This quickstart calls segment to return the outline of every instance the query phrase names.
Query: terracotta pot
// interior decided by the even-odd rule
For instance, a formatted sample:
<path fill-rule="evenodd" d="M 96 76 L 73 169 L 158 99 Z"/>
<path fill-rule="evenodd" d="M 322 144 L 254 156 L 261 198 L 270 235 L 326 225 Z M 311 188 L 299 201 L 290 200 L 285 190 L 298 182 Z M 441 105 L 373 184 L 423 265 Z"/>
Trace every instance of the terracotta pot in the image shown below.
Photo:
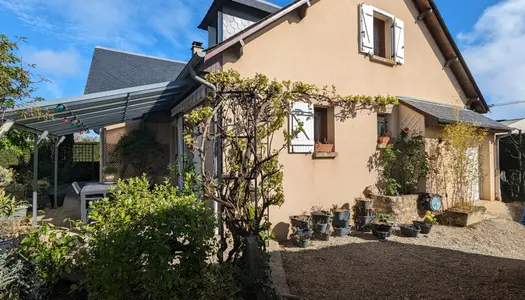
<path fill-rule="evenodd" d="M 390 137 L 388 136 L 381 136 L 379 137 L 378 138 L 378 144 L 383 145 L 387 145 L 389 143 L 390 139 Z"/>
<path fill-rule="evenodd" d="M 334 144 L 326 144 L 316 143 L 315 146 L 315 152 L 333 152 L 334 148 Z"/>

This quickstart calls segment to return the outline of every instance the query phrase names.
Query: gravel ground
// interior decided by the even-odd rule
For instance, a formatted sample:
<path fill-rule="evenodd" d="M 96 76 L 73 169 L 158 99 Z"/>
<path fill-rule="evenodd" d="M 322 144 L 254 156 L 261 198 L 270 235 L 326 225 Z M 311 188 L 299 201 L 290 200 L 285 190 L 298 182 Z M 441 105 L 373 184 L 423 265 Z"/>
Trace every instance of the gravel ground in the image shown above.
<path fill-rule="evenodd" d="M 387 242 L 380 242 L 374 239 L 371 234 L 363 233 L 341 238 L 332 237 L 329 242 L 315 241 L 308 249 L 301 249 L 288 245 L 282 245 L 282 259 L 291 293 L 299 296 L 303 299 L 525 299 L 525 227 L 513 221 L 493 217 L 470 228 L 461 228 L 435 225 L 430 235 L 413 238 L 394 236 Z"/>

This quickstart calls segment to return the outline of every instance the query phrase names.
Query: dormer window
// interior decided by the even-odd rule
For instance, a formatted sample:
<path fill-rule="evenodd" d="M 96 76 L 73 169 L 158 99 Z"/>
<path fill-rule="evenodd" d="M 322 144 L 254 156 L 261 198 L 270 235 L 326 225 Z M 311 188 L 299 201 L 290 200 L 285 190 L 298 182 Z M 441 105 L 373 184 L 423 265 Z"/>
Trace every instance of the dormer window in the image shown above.
<path fill-rule="evenodd" d="M 377 8 L 364 4 L 360 4 L 360 19 L 359 34 L 360 52 L 364 53 L 373 57 L 379 57 L 392 62 L 394 64 L 404 64 L 404 22 L 392 15 Z"/>

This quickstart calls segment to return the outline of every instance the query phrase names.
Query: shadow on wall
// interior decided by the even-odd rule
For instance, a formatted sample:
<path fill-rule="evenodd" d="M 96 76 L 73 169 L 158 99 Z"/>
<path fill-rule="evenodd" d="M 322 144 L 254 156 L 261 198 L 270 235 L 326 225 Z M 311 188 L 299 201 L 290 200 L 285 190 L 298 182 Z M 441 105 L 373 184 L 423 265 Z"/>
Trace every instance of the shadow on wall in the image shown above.
<path fill-rule="evenodd" d="M 524 299 L 525 261 L 474 254 L 446 249 L 390 242 L 369 241 L 321 249 L 298 251 L 282 251 L 283 263 L 292 294 L 298 295 L 302 299 L 458 299 Z"/>

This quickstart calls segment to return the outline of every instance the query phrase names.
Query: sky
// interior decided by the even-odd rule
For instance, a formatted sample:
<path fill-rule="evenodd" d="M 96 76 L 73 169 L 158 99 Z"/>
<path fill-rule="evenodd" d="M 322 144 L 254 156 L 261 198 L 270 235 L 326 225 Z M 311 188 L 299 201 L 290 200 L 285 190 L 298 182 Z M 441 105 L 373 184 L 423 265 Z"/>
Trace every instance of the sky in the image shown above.
<path fill-rule="evenodd" d="M 36 72 L 50 80 L 39 87 L 37 94 L 47 99 L 53 99 L 83 94 L 94 46 L 100 46 L 178 60 L 187 61 L 190 56 L 191 41 L 207 41 L 206 32 L 196 28 L 210 6 L 212 0 L 27 0 L 0 0 L 0 31 L 9 37 L 26 36 L 29 43 L 21 45 L 20 52 L 26 62 L 35 63 L 37 67 Z M 521 82 L 525 75 L 525 61 L 521 55 L 525 46 L 525 0 L 435 0 L 451 32 L 459 46 L 488 104 L 525 100 L 525 85 Z M 495 119 L 504 119 L 525 117 L 525 103 L 517 105 L 493 108 L 488 116 Z M 277 5 L 287 5 L 291 0 L 269 0 Z"/>

